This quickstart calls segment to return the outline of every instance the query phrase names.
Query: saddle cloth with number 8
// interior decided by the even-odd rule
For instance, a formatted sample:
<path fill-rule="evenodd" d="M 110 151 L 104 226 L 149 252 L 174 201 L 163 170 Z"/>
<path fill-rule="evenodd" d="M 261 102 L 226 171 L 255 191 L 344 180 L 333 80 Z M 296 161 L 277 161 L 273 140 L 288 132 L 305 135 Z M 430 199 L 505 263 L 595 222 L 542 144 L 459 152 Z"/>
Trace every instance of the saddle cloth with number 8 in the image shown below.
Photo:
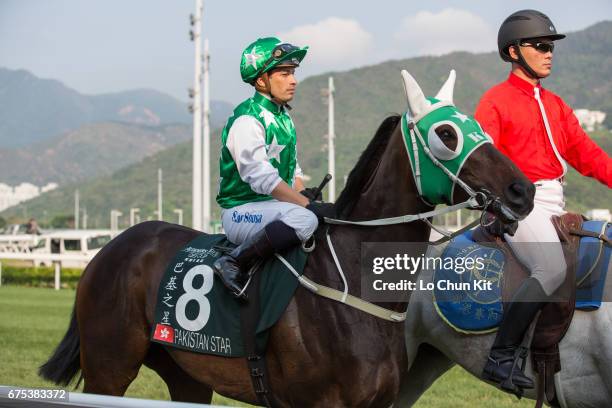
<path fill-rule="evenodd" d="M 213 262 L 222 255 L 214 246 L 233 247 L 223 234 L 212 235 L 202 234 L 190 242 L 178 252 L 168 266 L 160 282 L 153 326 L 150 340 L 164 345 L 194 352 L 232 357 L 245 357 L 240 328 L 240 305 L 214 274 L 212 268 Z M 261 274 L 260 293 L 260 318 L 256 332 L 256 344 L 261 349 L 265 349 L 269 330 L 284 312 L 298 285 L 297 278 L 274 256 L 267 260 L 261 269 L 256 273 Z M 281 254 L 300 274 L 306 262 L 307 255 L 298 247 Z"/>

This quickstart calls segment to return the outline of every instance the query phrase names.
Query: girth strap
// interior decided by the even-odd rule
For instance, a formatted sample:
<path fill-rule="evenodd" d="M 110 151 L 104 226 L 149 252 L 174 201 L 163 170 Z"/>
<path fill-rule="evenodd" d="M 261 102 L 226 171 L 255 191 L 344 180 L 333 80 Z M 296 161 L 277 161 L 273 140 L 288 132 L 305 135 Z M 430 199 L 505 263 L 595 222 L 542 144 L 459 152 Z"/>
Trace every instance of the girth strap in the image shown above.
<path fill-rule="evenodd" d="M 266 407 L 273 407 L 278 405 L 272 403 L 274 400 L 269 382 L 265 356 L 265 350 L 259 350 L 256 343 L 256 330 L 260 315 L 260 287 L 261 275 L 258 271 L 263 263 L 260 259 L 249 271 L 252 275 L 251 281 L 246 290 L 248 301 L 240 303 L 240 317 L 241 331 L 245 353 L 247 357 L 247 364 L 254 391 L 260 404 Z"/>
<path fill-rule="evenodd" d="M 532 350 L 532 354 L 534 363 L 534 367 L 537 377 L 537 381 L 536 408 L 541 408 L 544 402 L 548 402 L 549 405 L 553 407 L 559 407 L 560 405 L 556 393 L 554 377 L 556 372 L 560 371 L 561 367 L 560 364 L 558 346 L 551 348 L 552 351 L 538 350 Z"/>
<path fill-rule="evenodd" d="M 537 377 L 536 378 L 537 381 L 536 386 L 537 391 L 536 396 L 536 401 L 535 408 L 542 408 L 544 403 L 545 393 L 545 375 L 546 377 L 545 368 L 545 361 L 538 361 L 536 368 Z"/>

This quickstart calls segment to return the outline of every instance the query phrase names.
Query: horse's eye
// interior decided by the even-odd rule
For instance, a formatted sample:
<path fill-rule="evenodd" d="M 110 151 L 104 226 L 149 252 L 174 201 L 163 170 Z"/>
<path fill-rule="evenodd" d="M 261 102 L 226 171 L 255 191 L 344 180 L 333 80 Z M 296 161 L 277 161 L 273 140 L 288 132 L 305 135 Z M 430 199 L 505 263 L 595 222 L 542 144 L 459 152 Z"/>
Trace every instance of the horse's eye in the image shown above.
<path fill-rule="evenodd" d="M 434 156 L 441 160 L 452 160 L 462 153 L 463 145 L 463 134 L 461 129 L 455 124 L 449 121 L 444 121 L 432 124 L 428 131 L 428 136 L 429 148 Z"/>
<path fill-rule="evenodd" d="M 458 142 L 458 138 L 455 129 L 451 126 L 447 124 L 443 124 L 435 128 L 435 132 L 446 147 L 453 151 L 455 151 L 457 147 Z"/>

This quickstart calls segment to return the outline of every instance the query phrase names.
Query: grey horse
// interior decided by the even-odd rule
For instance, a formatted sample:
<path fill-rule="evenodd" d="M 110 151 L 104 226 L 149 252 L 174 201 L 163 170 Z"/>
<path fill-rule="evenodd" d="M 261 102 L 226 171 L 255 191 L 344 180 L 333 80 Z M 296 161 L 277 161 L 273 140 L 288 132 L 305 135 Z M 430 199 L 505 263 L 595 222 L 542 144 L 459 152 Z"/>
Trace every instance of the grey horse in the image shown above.
<path fill-rule="evenodd" d="M 393 407 L 408 407 L 414 404 L 433 382 L 454 365 L 458 364 L 473 375 L 479 378 L 496 334 L 470 335 L 458 333 L 441 319 L 434 307 L 432 293 L 425 291 L 415 291 L 411 297 L 407 313 L 405 332 L 409 369 L 402 380 L 400 392 Z M 558 398 L 562 408 L 577 407 L 608 407 L 612 405 L 612 303 L 604 302 L 599 310 L 590 312 L 576 311 L 569 329 L 560 345 L 560 353 L 562 369 L 555 377 L 555 386 Z M 604 301 L 612 296 L 612 262 L 608 269 L 608 276 L 604 290 Z M 419 276 L 424 283 L 433 281 L 433 270 L 423 270 Z M 535 379 L 529 357 L 525 373 Z M 525 397 L 536 400 L 536 390 L 526 390 Z M 433 253 L 442 253 L 443 247 L 439 246 L 431 249 Z"/>

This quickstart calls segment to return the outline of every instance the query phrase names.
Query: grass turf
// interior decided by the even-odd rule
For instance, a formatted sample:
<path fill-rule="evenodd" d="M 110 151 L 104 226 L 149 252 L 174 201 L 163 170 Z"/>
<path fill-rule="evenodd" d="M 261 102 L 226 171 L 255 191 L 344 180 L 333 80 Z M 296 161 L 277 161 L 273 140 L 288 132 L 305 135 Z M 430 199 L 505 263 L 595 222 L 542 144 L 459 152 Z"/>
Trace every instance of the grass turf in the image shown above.
<path fill-rule="evenodd" d="M 37 374 L 38 367 L 44 363 L 63 336 L 67 328 L 76 292 L 67 288 L 59 291 L 41 288 L 30 288 L 2 285 L 0 289 L 0 385 L 11 385 L 29 387 L 43 387 L 56 388 L 53 384 L 43 381 Z M 437 381 L 420 399 L 416 407 L 508 407 L 516 408 L 533 406 L 533 402 L 521 401 L 479 381 L 458 367 L 455 367 Z M 143 366 L 138 377 L 131 385 L 125 395 L 130 397 L 169 400 L 168 390 L 157 374 Z M 221 405 L 249 406 L 215 395 L 213 403 Z"/>

